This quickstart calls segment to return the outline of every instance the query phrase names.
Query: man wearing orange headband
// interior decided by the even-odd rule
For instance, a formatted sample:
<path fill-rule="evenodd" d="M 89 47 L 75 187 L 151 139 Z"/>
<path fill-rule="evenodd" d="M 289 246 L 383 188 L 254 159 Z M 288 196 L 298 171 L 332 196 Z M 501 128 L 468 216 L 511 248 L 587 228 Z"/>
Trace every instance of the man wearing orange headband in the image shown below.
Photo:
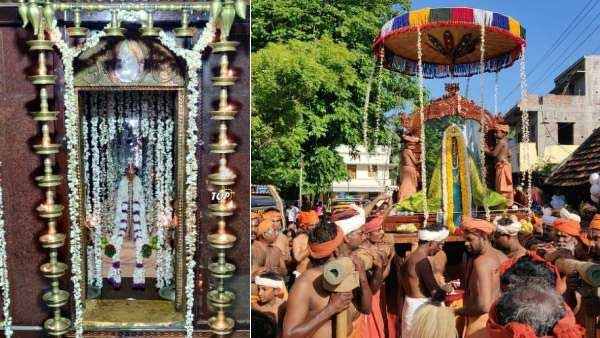
<path fill-rule="evenodd" d="M 554 244 L 559 250 L 550 253 L 544 256 L 547 260 L 554 261 L 559 257 L 563 257 L 574 258 L 580 260 L 587 260 L 587 252 L 588 240 L 584 233 L 582 233 L 580 224 L 575 220 L 563 218 L 559 218 L 554 222 L 553 227 L 555 240 Z"/>
<path fill-rule="evenodd" d="M 580 223 L 572 219 L 562 218 L 557 218 L 553 224 L 553 230 L 555 239 L 553 247 L 545 248 L 544 258 L 553 263 L 560 258 L 569 258 L 583 261 L 587 260 L 587 248 L 588 240 L 581 231 Z M 560 275 L 568 287 L 563 295 L 564 300 L 571 308 L 576 309 L 580 303 L 581 294 L 577 290 L 581 282 L 580 275 L 576 272 L 572 274 Z"/>
<path fill-rule="evenodd" d="M 488 148 L 485 152 L 496 159 L 496 173 L 495 185 L 496 191 L 503 195 L 507 200 L 507 205 L 508 207 L 512 206 L 514 199 L 514 195 L 512 179 L 512 168 L 510 163 L 511 151 L 509 147 L 507 137 L 509 130 L 509 126 L 506 124 L 498 121 L 494 127 L 495 135 L 497 141 L 496 146 L 492 149 Z"/>
<path fill-rule="evenodd" d="M 395 254 L 393 237 L 385 233 L 382 227 L 384 217 L 380 215 L 370 217 L 362 227 L 367 239 L 361 247 L 368 251 L 369 255 L 373 257 L 373 272 L 369 281 L 373 295 L 372 302 L 372 313 L 368 315 L 364 315 L 364 322 L 362 334 L 363 337 L 383 338 L 387 335 L 391 337 L 396 337 L 398 317 L 396 314 L 397 304 L 393 301 L 397 293 L 390 289 L 390 292 L 386 293 L 386 286 L 384 282 L 390 272 L 391 264 L 393 258 Z M 394 309 L 392 313 L 385 309 Z"/>
<path fill-rule="evenodd" d="M 276 272 L 282 275 L 286 275 L 287 271 L 281 252 L 274 244 L 278 234 L 273 227 L 272 220 L 266 219 L 258 225 L 256 232 L 256 239 L 252 244 L 251 250 L 252 266 L 252 278 L 253 278 L 262 273 L 268 271 Z"/>
<path fill-rule="evenodd" d="M 594 262 L 600 262 L 600 214 L 595 214 L 592 220 L 589 225 L 589 232 L 591 253 L 591 257 Z"/>
<path fill-rule="evenodd" d="M 290 241 L 288 237 L 284 234 L 282 232 L 283 227 L 282 216 L 280 212 L 276 210 L 269 210 L 263 214 L 264 219 L 272 220 L 273 227 L 277 234 L 276 242 L 272 244 L 281 250 L 286 267 L 290 265 L 292 261 L 290 246 Z M 287 276 L 287 271 L 282 275 Z"/>
<path fill-rule="evenodd" d="M 294 274 L 298 276 L 309 268 L 309 259 L 308 232 L 312 230 L 319 222 L 319 218 L 314 210 L 304 211 L 299 213 L 297 219 L 298 227 L 298 231 L 295 238 L 292 241 L 292 255 L 297 265 Z"/>
<path fill-rule="evenodd" d="M 256 238 L 256 234 L 257 228 L 260 223 L 262 220 L 262 218 L 260 214 L 255 212 L 251 212 L 251 239 L 253 242 Z"/>
<path fill-rule="evenodd" d="M 504 254 L 492 246 L 491 238 L 496 229 L 495 225 L 484 220 L 463 216 L 461 227 L 465 241 L 465 245 L 468 253 L 468 258 L 466 266 L 464 306 L 456 310 L 456 314 L 466 317 L 464 338 L 485 338 L 489 337 L 485 329 L 489 311 L 493 303 L 500 295 L 500 277 L 497 269 L 507 258 Z"/>
<path fill-rule="evenodd" d="M 359 274 L 360 287 L 351 292 L 332 293 L 324 288 L 323 281 L 324 264 L 333 258 L 348 255 L 351 248 L 345 242 L 343 230 L 333 223 L 323 223 L 313 229 L 309 235 L 309 246 L 311 263 L 312 267 L 300 275 L 291 288 L 288 300 L 288 310 L 284 318 L 282 338 L 296 337 L 332 338 L 334 334 L 334 318 L 337 313 L 348 310 L 347 336 L 352 337 L 360 330 L 353 326 L 360 313 L 371 313 L 371 294 L 364 266 L 361 259 L 354 255 L 352 259 Z"/>

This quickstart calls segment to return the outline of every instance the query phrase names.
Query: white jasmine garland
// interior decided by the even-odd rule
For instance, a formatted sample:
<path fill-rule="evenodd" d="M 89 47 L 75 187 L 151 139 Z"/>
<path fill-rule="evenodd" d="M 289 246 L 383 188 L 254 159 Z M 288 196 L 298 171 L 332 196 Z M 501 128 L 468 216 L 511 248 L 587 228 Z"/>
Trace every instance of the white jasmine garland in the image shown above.
<path fill-rule="evenodd" d="M 186 255 L 186 278 L 185 289 L 187 310 L 185 323 L 186 337 L 191 338 L 193 333 L 193 314 L 194 290 L 195 286 L 194 279 L 195 256 L 197 235 L 196 224 L 196 205 L 198 165 L 195 154 L 198 144 L 197 125 L 196 120 L 198 112 L 198 100 L 200 95 L 198 87 L 199 82 L 198 73 L 202 65 L 202 52 L 214 37 L 215 27 L 213 22 L 209 20 L 199 39 L 191 50 L 186 49 L 178 46 L 172 37 L 161 31 L 159 37 L 161 43 L 180 57 L 185 60 L 187 67 L 187 97 L 188 117 L 186 134 L 187 138 L 186 173 L 186 188 L 185 192 L 186 202 L 186 221 L 188 225 L 185 237 Z"/>
<path fill-rule="evenodd" d="M 92 285 L 97 288 L 102 288 L 101 262 L 102 254 L 100 246 L 100 239 L 102 234 L 101 217 L 102 212 L 101 201 L 101 171 L 101 152 L 99 148 L 102 141 L 99 132 L 100 116 L 91 116 L 91 137 L 92 165 L 91 176 L 85 176 L 91 178 L 91 186 L 89 190 L 92 190 L 91 211 L 93 226 L 94 224 L 92 239 L 94 244 L 93 248 L 94 254 L 94 264 L 91 268 L 93 269 L 94 282 Z M 91 105 L 94 107 L 98 104 L 97 95 L 92 95 L 93 100 Z M 87 270 L 89 274 L 90 269 Z"/>
<path fill-rule="evenodd" d="M 4 333 L 5 337 L 10 338 L 12 335 L 12 318 L 10 312 L 10 295 L 8 273 L 5 232 L 4 227 L 4 215 L 3 194 L 1 185 L 0 186 L 0 286 L 3 302 Z M 2 163 L 0 161 L 0 168 Z M 1 177 L 0 182 L 1 183 Z"/>
<path fill-rule="evenodd" d="M 73 321 L 73 326 L 75 330 L 75 336 L 79 338 L 83 337 L 83 305 L 81 293 L 82 274 L 81 269 L 81 231 L 79 221 L 80 206 L 79 191 L 80 184 L 78 170 L 79 163 L 77 151 L 78 145 L 78 122 L 79 114 L 77 110 L 77 99 L 74 88 L 74 75 L 73 62 L 75 58 L 83 52 L 97 45 L 106 32 L 102 31 L 94 32 L 81 47 L 71 48 L 62 39 L 60 30 L 56 27 L 51 33 L 51 39 L 60 52 L 64 69 L 64 77 L 65 87 L 64 91 L 65 121 L 68 160 L 67 167 L 67 175 L 69 206 L 70 232 L 69 234 L 70 242 L 69 248 L 71 256 L 71 262 L 74 304 L 75 310 L 75 317 Z"/>
<path fill-rule="evenodd" d="M 215 33 L 215 27 L 213 22 L 209 20 L 198 41 L 191 50 L 177 46 L 174 39 L 161 31 L 159 39 L 163 44 L 186 62 L 188 74 L 187 81 L 187 100 L 188 116 L 186 138 L 188 151 L 186 155 L 186 219 L 189 225 L 185 236 L 186 256 L 186 280 L 185 287 L 187 312 L 185 325 L 186 337 L 191 338 L 193 333 L 193 328 L 194 276 L 196 242 L 197 238 L 196 223 L 196 207 L 198 164 L 195 155 L 196 149 L 199 144 L 196 120 L 198 112 L 199 86 L 198 72 L 202 65 L 202 53 L 213 38 Z M 75 58 L 85 51 L 97 45 L 101 38 L 105 35 L 104 31 L 97 31 L 92 34 L 81 47 L 71 48 L 62 39 L 60 29 L 56 28 L 51 32 L 51 38 L 60 52 L 64 69 L 65 88 L 64 97 L 68 163 L 67 170 L 67 179 L 69 191 L 70 247 L 72 270 L 73 293 L 75 310 L 75 317 L 73 323 L 76 338 L 83 337 L 83 304 L 81 294 L 82 279 L 81 264 L 81 231 L 79 222 L 80 202 L 77 189 L 80 185 L 78 170 L 79 163 L 77 151 L 78 141 L 78 133 L 77 128 L 78 122 L 77 99 L 74 88 L 74 75 L 73 62 Z M 121 113 L 116 119 L 117 123 L 116 127 L 117 131 L 122 132 L 124 119 Z"/>

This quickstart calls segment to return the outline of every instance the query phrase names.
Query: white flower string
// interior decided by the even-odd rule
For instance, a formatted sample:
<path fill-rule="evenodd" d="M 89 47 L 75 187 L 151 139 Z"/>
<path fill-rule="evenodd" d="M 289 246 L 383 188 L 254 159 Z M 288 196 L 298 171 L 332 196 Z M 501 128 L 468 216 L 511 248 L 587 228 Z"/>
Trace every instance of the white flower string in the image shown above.
<path fill-rule="evenodd" d="M 381 121 L 381 116 L 384 114 L 381 110 L 382 91 L 383 73 L 383 48 L 379 55 L 378 66 L 377 64 L 378 70 L 378 78 L 376 104 L 375 113 L 376 118 L 374 139 L 376 143 L 374 144 L 379 144 L 379 133 Z"/>
<path fill-rule="evenodd" d="M 75 316 L 73 323 L 76 338 L 83 338 L 83 304 L 81 292 L 82 275 L 81 268 L 81 231 L 79 221 L 80 206 L 79 191 L 81 184 L 78 171 L 79 161 L 77 152 L 78 146 L 78 121 L 77 100 L 74 87 L 74 73 L 73 62 L 75 58 L 83 52 L 97 45 L 105 34 L 103 30 L 94 32 L 81 47 L 71 48 L 62 38 L 60 31 L 56 26 L 51 33 L 51 39 L 60 52 L 64 69 L 64 81 L 65 85 L 64 94 L 65 116 L 65 124 L 67 143 L 67 175 L 69 206 L 70 232 L 69 231 L 70 243 L 69 248 L 71 256 L 73 292 Z"/>
<path fill-rule="evenodd" d="M 496 71 L 495 74 L 494 94 L 494 116 L 497 116 L 498 112 L 498 97 L 499 79 L 499 71 Z"/>
<path fill-rule="evenodd" d="M 421 149 L 421 176 L 423 195 L 423 203 L 424 217 L 423 226 L 426 227 L 428 222 L 429 215 L 427 195 L 427 180 L 426 157 L 426 144 L 425 129 L 424 106 L 424 94 L 423 89 L 424 85 L 422 55 L 422 35 L 420 26 L 417 26 L 417 47 L 418 61 L 419 83 L 419 115 L 420 119 Z"/>
<path fill-rule="evenodd" d="M 10 292 L 8 274 L 8 272 L 5 232 L 4 223 L 4 214 L 3 193 L 1 184 L 2 180 L 0 176 L 0 286 L 2 294 L 4 326 L 4 333 L 5 337 L 10 338 L 12 335 L 12 318 L 10 312 Z M 0 162 L 0 169 L 3 163 Z"/>
<path fill-rule="evenodd" d="M 187 66 L 187 103 L 188 111 L 187 132 L 186 177 L 186 221 L 188 225 L 185 237 L 186 253 L 186 281 L 185 285 L 186 303 L 187 308 L 185 321 L 186 337 L 191 338 L 193 334 L 193 316 L 194 292 L 195 285 L 194 280 L 195 255 L 197 238 L 196 219 L 196 209 L 198 165 L 196 157 L 196 149 L 198 145 L 198 130 L 196 120 L 198 112 L 198 100 L 200 96 L 198 72 L 202 66 L 202 52 L 214 38 L 215 28 L 213 21 L 208 21 L 199 39 L 191 50 L 179 47 L 172 37 L 161 31 L 159 37 L 162 44 L 184 60 Z"/>
<path fill-rule="evenodd" d="M 485 141 L 486 129 L 484 125 L 484 84 L 485 62 L 485 26 L 483 23 L 480 27 L 481 42 L 480 43 L 480 112 L 480 122 L 481 138 L 479 148 L 479 158 L 481 167 L 482 177 L 482 181 L 486 184 L 487 171 L 485 159 Z M 490 221 L 490 210 L 487 204 L 487 200 L 484 198 L 483 204 L 486 220 Z"/>
<path fill-rule="evenodd" d="M 102 253 L 100 248 L 101 226 L 100 218 L 101 212 L 101 197 L 100 186 L 101 178 L 98 172 L 93 172 L 91 176 L 85 176 L 91 178 L 91 185 L 88 189 L 92 191 L 91 206 L 91 220 L 93 227 L 93 241 L 94 245 L 93 249 L 94 253 L 94 260 L 93 271 L 94 281 L 93 286 L 96 288 L 102 288 L 101 261 Z M 99 168 L 101 163 L 100 156 L 100 151 L 99 147 L 100 143 L 99 128 L 99 116 L 91 116 L 91 121 L 90 125 L 91 129 L 91 147 L 92 169 L 95 171 Z M 92 97 L 92 107 L 96 107 L 98 103 L 98 98 L 95 93 Z M 90 269 L 88 269 L 88 273 L 90 273 Z"/>
<path fill-rule="evenodd" d="M 185 287 L 187 312 L 185 325 L 186 337 L 192 337 L 193 329 L 194 275 L 196 242 L 197 238 L 196 221 L 196 207 L 198 164 L 195 155 L 196 149 L 199 144 L 196 120 L 198 112 L 198 100 L 200 96 L 198 72 L 202 66 L 202 52 L 213 39 L 215 32 L 214 22 L 209 21 L 203 31 L 198 41 L 191 50 L 177 46 L 175 40 L 161 31 L 159 39 L 163 44 L 177 55 L 186 61 L 188 71 L 187 86 L 188 128 L 186 133 L 187 137 L 188 152 L 186 156 L 186 218 L 189 226 L 185 237 L 186 251 L 186 283 Z M 74 88 L 74 75 L 73 62 L 75 58 L 83 52 L 97 45 L 101 38 L 106 35 L 104 31 L 94 32 L 81 47 L 71 49 L 63 39 L 59 29 L 55 28 L 51 34 L 51 38 L 60 52 L 64 68 L 65 90 L 64 96 L 68 162 L 67 179 L 69 190 L 70 246 L 72 269 L 73 292 L 75 305 L 75 318 L 73 322 L 76 337 L 81 338 L 83 334 L 83 304 L 81 294 L 81 230 L 78 223 L 81 202 L 78 197 L 78 189 L 81 183 L 78 176 L 77 131 L 78 120 L 77 101 Z M 122 131 L 123 115 L 117 117 L 116 130 Z"/>
<path fill-rule="evenodd" d="M 522 122 L 521 120 L 523 136 L 522 141 L 525 145 L 526 149 L 526 164 L 527 168 L 524 177 L 527 188 L 527 202 L 528 218 L 531 219 L 531 212 L 532 198 L 531 194 L 532 184 L 531 180 L 532 170 L 530 163 L 529 142 L 530 142 L 529 125 L 529 114 L 527 109 L 525 106 L 522 112 Z M 521 101 L 524 100 L 527 93 L 527 87 L 525 65 L 525 45 L 522 45 L 521 49 L 520 68 L 520 87 Z"/>

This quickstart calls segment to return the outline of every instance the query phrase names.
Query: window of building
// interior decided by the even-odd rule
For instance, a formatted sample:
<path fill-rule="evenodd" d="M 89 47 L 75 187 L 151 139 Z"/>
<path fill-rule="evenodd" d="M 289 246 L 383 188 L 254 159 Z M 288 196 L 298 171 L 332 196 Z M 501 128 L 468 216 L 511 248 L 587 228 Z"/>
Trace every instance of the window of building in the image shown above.
<path fill-rule="evenodd" d="M 369 165 L 368 168 L 368 177 L 372 178 L 376 178 L 377 176 L 377 169 L 378 169 L 376 165 Z"/>
<path fill-rule="evenodd" d="M 356 165 L 349 165 L 347 166 L 347 170 L 348 176 L 352 179 L 356 179 L 356 175 L 357 167 Z"/>
<path fill-rule="evenodd" d="M 557 123 L 558 127 L 557 126 L 558 132 L 558 144 L 563 145 L 573 145 L 574 143 L 574 123 Z"/>

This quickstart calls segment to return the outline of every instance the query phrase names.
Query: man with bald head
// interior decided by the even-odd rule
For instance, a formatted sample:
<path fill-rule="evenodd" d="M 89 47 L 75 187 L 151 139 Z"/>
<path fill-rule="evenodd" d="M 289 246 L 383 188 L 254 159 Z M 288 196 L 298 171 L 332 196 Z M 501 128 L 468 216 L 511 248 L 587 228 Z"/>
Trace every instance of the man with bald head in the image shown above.
<path fill-rule="evenodd" d="M 465 317 L 465 338 L 485 338 L 489 337 L 485 328 L 488 317 L 488 313 L 493 303 L 501 295 L 500 284 L 499 267 L 508 257 L 492 246 L 491 238 L 496 229 L 495 225 L 484 220 L 463 216 L 461 229 L 462 229 L 468 256 L 466 265 L 464 306 L 456 310 L 456 314 Z"/>

